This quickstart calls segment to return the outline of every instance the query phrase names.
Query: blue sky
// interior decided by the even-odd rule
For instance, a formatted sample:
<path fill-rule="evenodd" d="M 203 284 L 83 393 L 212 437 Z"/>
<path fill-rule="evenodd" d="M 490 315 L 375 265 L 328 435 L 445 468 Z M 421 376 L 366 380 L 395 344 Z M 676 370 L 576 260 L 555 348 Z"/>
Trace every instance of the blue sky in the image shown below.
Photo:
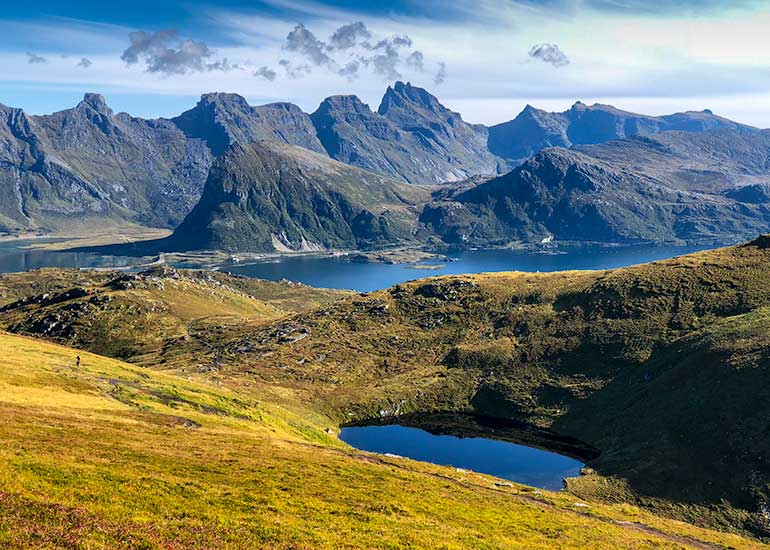
<path fill-rule="evenodd" d="M 494 123 L 512 118 L 528 103 L 551 110 L 567 109 L 574 101 L 610 103 L 622 108 L 655 114 L 709 108 L 722 115 L 762 127 L 770 127 L 770 3 L 753 1 L 683 0 L 652 2 L 641 0 L 399 0 L 388 2 L 341 0 L 197 0 L 69 1 L 41 0 L 4 5 L 0 18 L 0 102 L 40 114 L 74 106 L 86 90 L 103 93 L 114 110 L 142 116 L 171 116 L 191 107 L 202 93 L 213 91 L 239 92 L 254 104 L 279 100 L 292 101 L 311 112 L 326 95 L 355 92 L 375 109 L 386 86 L 396 79 L 409 80 L 428 89 L 471 122 Z"/>

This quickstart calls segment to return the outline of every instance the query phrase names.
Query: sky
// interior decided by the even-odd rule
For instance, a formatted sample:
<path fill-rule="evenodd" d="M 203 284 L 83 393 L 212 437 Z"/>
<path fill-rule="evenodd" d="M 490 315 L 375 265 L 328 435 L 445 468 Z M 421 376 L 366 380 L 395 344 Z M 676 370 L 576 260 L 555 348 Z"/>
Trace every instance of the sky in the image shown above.
<path fill-rule="evenodd" d="M 146 117 L 173 116 L 192 107 L 203 93 L 215 91 L 240 93 L 252 104 L 290 100 L 311 113 L 327 95 L 357 94 L 375 110 L 387 86 L 399 79 L 426 88 L 470 122 L 492 124 L 510 120 L 527 104 L 549 110 L 565 110 L 576 101 L 608 103 L 627 110 L 651 114 L 706 109 L 744 123 L 770 128 L 770 1 L 724 0 L 409 0 L 378 1 L 368 0 L 112 0 L 38 0 L 4 4 L 0 21 L 0 102 L 39 115 L 75 106 L 85 92 L 103 93 L 112 109 Z"/>

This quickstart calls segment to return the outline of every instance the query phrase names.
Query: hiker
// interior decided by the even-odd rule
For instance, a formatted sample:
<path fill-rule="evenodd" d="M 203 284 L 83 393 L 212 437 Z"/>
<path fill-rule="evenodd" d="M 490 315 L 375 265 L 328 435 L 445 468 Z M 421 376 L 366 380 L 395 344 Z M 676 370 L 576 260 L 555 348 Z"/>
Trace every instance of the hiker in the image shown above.
<path fill-rule="evenodd" d="M 76 358 L 76 367 L 80 367 L 81 363 L 81 359 L 79 355 Z"/>

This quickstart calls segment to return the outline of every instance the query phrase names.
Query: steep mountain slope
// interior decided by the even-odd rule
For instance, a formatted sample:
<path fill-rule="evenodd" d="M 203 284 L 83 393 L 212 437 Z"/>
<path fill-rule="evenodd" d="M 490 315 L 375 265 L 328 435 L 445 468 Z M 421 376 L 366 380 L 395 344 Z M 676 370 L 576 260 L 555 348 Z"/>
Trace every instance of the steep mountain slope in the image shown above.
<path fill-rule="evenodd" d="M 316 132 L 309 117 L 298 107 L 290 103 L 277 103 L 254 107 L 250 106 L 242 96 L 229 93 L 209 93 L 202 96 L 198 104 L 192 109 L 172 119 L 173 123 L 185 132 L 187 136 L 204 140 L 210 148 L 214 155 L 219 156 L 231 145 L 237 142 L 245 144 L 263 140 L 281 141 L 301 146 L 319 153 L 326 152 L 316 136 Z"/>
<path fill-rule="evenodd" d="M 465 178 L 477 175 L 494 174 L 503 170 L 503 164 L 487 149 L 487 128 L 482 125 L 471 125 L 462 120 L 461 115 L 446 108 L 432 95 L 425 90 L 399 81 L 387 89 L 377 112 L 402 130 L 410 133 L 438 156 L 444 156 L 461 170 L 461 176 Z"/>
<path fill-rule="evenodd" d="M 751 132 L 755 129 L 715 115 L 708 110 L 698 112 L 692 111 L 661 116 L 652 116 L 626 112 L 609 105 L 596 104 L 589 106 L 577 101 L 569 110 L 562 112 L 548 112 L 537 109 L 529 105 L 513 120 L 492 126 L 488 129 L 488 149 L 494 154 L 504 158 L 513 164 L 518 164 L 545 148 L 557 146 L 568 147 L 575 145 L 604 143 L 613 140 L 640 135 L 650 135 L 666 131 L 700 132 L 718 129 L 728 129 L 743 132 Z"/>
<path fill-rule="evenodd" d="M 484 129 L 466 124 L 459 115 L 442 106 L 437 99 L 422 89 L 398 82 L 393 88 L 388 88 L 378 112 L 374 112 L 356 96 L 334 96 L 326 99 L 311 116 L 319 138 L 330 156 L 338 160 L 367 170 L 384 174 L 410 183 L 427 184 L 460 180 L 478 174 L 496 174 L 502 163 L 486 150 Z"/>
<path fill-rule="evenodd" d="M 445 241 L 477 245 L 521 240 L 536 241 L 549 236 L 565 241 L 597 241 L 621 243 L 648 241 L 731 242 L 765 232 L 770 224 L 770 205 L 764 198 L 762 185 L 770 175 L 770 133 L 720 130 L 699 133 L 667 132 L 648 137 L 636 137 L 598 145 L 547 149 L 504 176 L 442 196 L 422 213 L 421 220 L 440 234 Z"/>
<path fill-rule="evenodd" d="M 206 93 L 195 107 L 172 119 L 146 120 L 112 112 L 98 94 L 87 94 L 78 106 L 51 115 L 28 116 L 21 110 L 0 106 L 0 233 L 80 231 L 91 220 L 106 226 L 136 224 L 168 228 L 178 226 L 200 197 L 212 160 L 233 145 L 267 140 L 291 144 L 400 181 L 429 184 L 463 181 L 481 175 L 494 176 L 544 147 L 603 142 L 620 137 L 679 129 L 699 135 L 714 129 L 728 129 L 741 136 L 756 136 L 762 133 L 705 112 L 652 117 L 623 112 L 609 106 L 577 104 L 566 113 L 548 113 L 528 107 L 513 121 L 490 128 L 469 124 L 426 91 L 400 81 L 388 88 L 376 113 L 354 96 L 328 97 L 311 116 L 288 102 L 253 107 L 238 94 Z M 502 238 L 507 232 L 494 225 L 500 220 L 477 211 L 467 213 L 453 202 L 451 210 L 475 227 L 474 234 Z M 721 200 L 757 205 L 764 202 L 765 190 L 760 187 L 727 192 Z M 440 229 L 447 212 L 431 210 L 426 219 L 453 242 L 461 242 L 467 228 Z M 699 178 L 710 169 L 735 178 L 745 175 L 729 160 L 723 168 L 706 167 L 707 157 L 699 156 Z M 657 170 L 631 150 L 638 162 L 632 168 L 648 175 Z M 726 221 L 754 227 L 728 212 Z M 455 189 L 443 192 L 440 202 L 460 193 Z M 666 232 L 653 228 L 647 235 L 657 239 Z M 722 215 L 722 205 L 711 206 L 714 215 Z M 689 177 L 683 160 L 681 182 Z M 678 155 L 699 154 L 695 150 L 674 152 Z M 623 157 L 602 159 L 615 165 Z M 525 212 L 526 216 L 539 220 L 538 212 Z M 526 234 L 543 233 L 540 226 Z"/>
<path fill-rule="evenodd" d="M 770 341 L 770 236 L 747 244 L 614 271 L 539 274 L 507 273 L 432 278 L 337 302 L 319 310 L 256 329 L 212 352 L 225 376 L 312 388 L 312 399 L 346 422 L 412 414 L 417 425 L 424 412 L 459 411 L 512 420 L 585 442 L 601 452 L 587 464 L 596 472 L 570 481 L 568 489 L 588 498 L 640 503 L 681 519 L 770 536 L 766 511 L 770 498 L 770 439 L 766 435 L 770 411 Z"/>
<path fill-rule="evenodd" d="M 429 189 L 406 185 L 354 168 L 301 148 L 275 142 L 261 142 L 243 146 L 236 143 L 212 167 L 200 202 L 170 237 L 156 244 L 163 250 L 219 249 L 229 251 L 317 250 L 335 248 L 364 248 L 417 240 L 419 231 L 418 209 L 429 197 Z"/>
<path fill-rule="evenodd" d="M 0 154 L 2 158 L 0 181 L 4 199 L 0 203 L 0 230 L 38 229 L 55 230 L 93 218 L 129 220 L 145 224 L 162 226 L 175 225 L 199 197 L 211 159 L 208 149 L 198 140 L 189 141 L 173 124 L 163 121 L 147 121 L 123 115 L 114 115 L 100 95 L 86 94 L 85 99 L 75 108 L 44 116 L 29 117 L 20 110 L 0 107 Z"/>

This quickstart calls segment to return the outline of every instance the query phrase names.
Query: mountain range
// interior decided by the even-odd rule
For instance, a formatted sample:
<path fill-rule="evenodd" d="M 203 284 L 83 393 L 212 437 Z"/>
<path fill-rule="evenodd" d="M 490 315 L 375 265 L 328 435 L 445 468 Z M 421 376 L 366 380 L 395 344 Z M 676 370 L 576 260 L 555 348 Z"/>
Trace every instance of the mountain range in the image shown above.
<path fill-rule="evenodd" d="M 728 242 L 732 239 L 764 233 L 770 224 L 770 208 L 768 179 L 770 164 L 770 131 L 745 132 L 723 129 L 697 133 L 665 132 L 651 136 L 639 136 L 593 145 L 545 149 L 509 173 L 469 188 L 445 189 L 424 209 L 421 219 L 446 242 L 477 246 L 518 241 L 536 241 L 551 237 L 559 240 L 616 243 L 649 242 Z"/>
<path fill-rule="evenodd" d="M 0 105 L 0 232 L 61 232 L 96 219 L 100 224 L 124 222 L 178 229 L 165 245 L 197 249 L 218 245 L 233 250 L 300 250 L 346 247 L 376 247 L 408 240 L 421 241 L 437 237 L 450 244 L 480 246 L 546 238 L 624 242 L 747 238 L 767 227 L 767 133 L 702 111 L 655 117 L 629 113 L 610 106 L 576 104 L 564 113 L 550 113 L 527 106 L 515 119 L 492 127 L 469 124 L 424 89 L 399 82 L 388 88 L 376 112 L 355 96 L 329 96 L 312 115 L 287 102 L 254 107 L 237 94 L 213 93 L 203 95 L 198 105 L 174 118 L 149 120 L 113 113 L 102 96 L 90 93 L 74 108 L 49 115 L 31 116 L 19 110 Z M 238 224 L 243 233 L 225 235 L 224 228 Z"/>

